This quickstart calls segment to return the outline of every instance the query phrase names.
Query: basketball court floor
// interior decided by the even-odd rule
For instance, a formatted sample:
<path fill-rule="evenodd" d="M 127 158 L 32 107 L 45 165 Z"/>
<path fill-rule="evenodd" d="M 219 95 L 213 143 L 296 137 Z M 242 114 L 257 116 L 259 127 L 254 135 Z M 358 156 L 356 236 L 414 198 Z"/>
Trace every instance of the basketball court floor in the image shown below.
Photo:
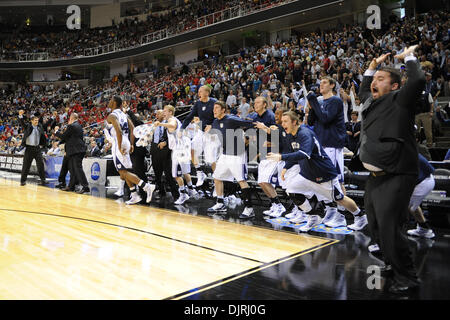
<path fill-rule="evenodd" d="M 226 216 L 208 216 L 205 210 L 214 203 L 211 199 L 192 200 L 177 208 L 169 197 L 159 200 L 155 199 L 149 204 L 129 206 L 113 196 L 115 189 L 96 187 L 92 189 L 92 195 L 81 195 L 55 189 L 53 183 L 46 187 L 38 186 L 30 176 L 26 185 L 21 187 L 15 174 L 0 176 L 0 300 L 104 300 L 158 300 L 162 299 L 229 300 L 391 299 L 396 298 L 382 290 L 386 281 L 382 277 L 377 288 L 369 289 L 370 266 L 380 264 L 377 259 L 369 255 L 367 247 L 370 240 L 365 231 L 345 234 L 325 231 L 299 234 L 293 229 L 270 223 L 263 219 L 262 212 L 265 208 L 256 206 L 256 218 L 247 221 L 236 218 L 243 207 L 231 208 Z M 410 238 L 416 265 L 422 280 L 421 291 L 411 299 L 450 299 L 450 275 L 447 271 L 450 258 L 450 230 L 435 229 L 436 236 L 433 240 Z"/>

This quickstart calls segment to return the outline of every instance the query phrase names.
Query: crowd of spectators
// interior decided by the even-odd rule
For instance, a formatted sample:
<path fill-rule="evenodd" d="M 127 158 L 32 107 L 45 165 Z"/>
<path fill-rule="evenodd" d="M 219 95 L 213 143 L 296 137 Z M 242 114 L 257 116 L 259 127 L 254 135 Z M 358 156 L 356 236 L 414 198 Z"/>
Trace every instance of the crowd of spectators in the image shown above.
<path fill-rule="evenodd" d="M 212 88 L 211 96 L 227 102 L 230 112 L 245 117 L 253 111 L 253 100 L 260 95 L 270 97 L 273 109 L 280 108 L 291 109 L 307 115 L 302 86 L 309 90 L 318 90 L 321 76 L 331 76 L 337 81 L 336 94 L 343 98 L 350 142 L 354 137 L 351 128 L 353 111 L 358 111 L 361 106 L 357 95 L 364 72 L 372 59 L 386 52 L 393 52 L 385 64 L 400 69 L 404 68 L 393 56 L 411 43 L 420 43 L 418 54 L 422 67 L 428 74 L 425 94 L 430 97 L 437 120 L 445 124 L 450 114 L 449 106 L 437 107 L 437 97 L 450 96 L 449 83 L 450 70 L 449 27 L 449 12 L 433 12 L 414 18 L 394 19 L 383 26 L 383 30 L 371 31 L 359 26 L 344 26 L 340 29 L 301 35 L 288 41 L 279 41 L 272 45 L 267 44 L 259 47 L 242 48 L 239 53 L 228 57 L 216 57 L 194 64 L 152 73 L 141 81 L 130 77 L 115 77 L 110 81 L 103 84 L 80 87 L 73 81 L 58 89 L 52 86 L 21 85 L 14 91 L 3 90 L 0 95 L 0 151 L 12 150 L 19 145 L 21 129 L 17 122 L 17 111 L 23 108 L 28 116 L 36 112 L 42 115 L 41 123 L 54 125 L 53 118 L 60 125 L 67 121 L 69 113 L 75 111 L 79 114 L 90 148 L 98 147 L 103 155 L 109 151 L 102 134 L 102 124 L 108 113 L 107 102 L 111 94 L 119 94 L 129 101 L 132 108 L 144 122 L 153 120 L 155 109 L 160 109 L 167 104 L 171 104 L 182 110 L 193 104 L 198 99 L 197 92 L 200 86 L 207 84 Z M 49 130 L 49 149 L 54 141 Z M 357 122 L 360 117 L 358 113 L 353 121 Z"/>
<path fill-rule="evenodd" d="M 85 55 L 85 49 L 93 48 L 112 44 L 116 44 L 116 50 L 131 48 L 140 45 L 143 36 L 165 29 L 169 34 L 177 34 L 198 28 L 197 22 L 198 18 L 229 8 L 235 7 L 239 5 L 247 10 L 273 6 L 284 1 L 278 0 L 273 1 L 263 0 L 234 0 L 230 1 L 220 0 L 205 0 L 203 1 L 182 1 L 180 5 L 163 11 L 148 14 L 146 20 L 140 21 L 137 17 L 127 18 L 120 22 L 112 21 L 113 27 L 93 28 L 82 26 L 81 30 L 69 30 L 64 26 L 48 27 L 29 26 L 22 29 L 13 26 L 1 25 L 2 31 L 0 38 L 1 49 L 0 57 L 5 60 L 17 60 L 17 53 L 47 53 L 49 59 L 58 59 L 71 58 Z"/>

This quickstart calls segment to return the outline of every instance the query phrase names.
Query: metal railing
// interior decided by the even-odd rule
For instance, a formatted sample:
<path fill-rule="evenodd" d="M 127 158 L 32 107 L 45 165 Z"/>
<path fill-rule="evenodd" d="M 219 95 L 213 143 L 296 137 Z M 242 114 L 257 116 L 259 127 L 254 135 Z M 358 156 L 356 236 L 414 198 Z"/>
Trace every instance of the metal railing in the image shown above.
<path fill-rule="evenodd" d="M 293 2 L 298 0 L 285 0 L 277 3 L 270 3 L 259 5 L 254 5 L 249 3 L 232 7 L 197 18 L 195 21 L 188 23 L 180 23 L 170 27 L 141 36 L 138 44 L 133 46 L 127 45 L 127 40 L 120 41 L 105 45 L 83 49 L 83 55 L 78 55 L 71 58 L 63 57 L 51 58 L 48 52 L 36 53 L 16 53 L 17 59 L 12 61 L 24 62 L 41 61 L 47 61 L 62 60 L 96 56 L 124 50 L 128 50 L 183 34 L 189 32 L 214 25 L 220 23 L 249 15 Z M 1 61 L 10 61 L 12 60 L 0 60 Z"/>

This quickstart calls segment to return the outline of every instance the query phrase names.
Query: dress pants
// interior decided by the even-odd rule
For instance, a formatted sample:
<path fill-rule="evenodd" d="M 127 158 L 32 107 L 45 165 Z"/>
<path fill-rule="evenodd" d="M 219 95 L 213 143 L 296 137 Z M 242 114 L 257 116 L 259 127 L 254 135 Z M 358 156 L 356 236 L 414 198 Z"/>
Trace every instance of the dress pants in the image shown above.
<path fill-rule="evenodd" d="M 132 170 L 127 170 L 135 174 L 142 180 L 146 183 L 148 182 L 147 173 L 147 167 L 145 159 L 146 155 L 146 151 L 144 147 L 134 147 L 134 152 L 130 154 L 132 165 Z M 125 182 L 124 187 L 124 197 L 129 199 L 130 195 L 130 190 L 127 184 Z M 139 189 L 139 193 L 144 202 L 146 202 L 146 198 L 147 194 L 141 187 L 135 186 Z"/>
<path fill-rule="evenodd" d="M 417 114 L 415 117 L 415 123 L 419 129 L 423 127 L 427 143 L 427 147 L 431 147 L 433 142 L 432 129 L 432 116 L 428 113 L 420 113 L 422 114 Z"/>
<path fill-rule="evenodd" d="M 35 159 L 38 172 L 41 182 L 46 180 L 45 176 L 44 163 L 40 146 L 26 146 L 25 152 L 24 154 L 22 170 L 21 175 L 21 183 L 26 182 L 31 166 L 33 159 Z"/>
<path fill-rule="evenodd" d="M 375 177 L 371 175 L 366 183 L 364 199 L 364 204 L 368 220 L 369 231 L 373 242 L 378 243 L 386 264 L 390 264 L 394 272 L 394 279 L 402 285 L 409 286 L 417 285 L 418 281 L 409 246 L 405 228 L 408 221 L 409 215 L 408 205 L 416 183 L 417 176 L 411 175 L 387 175 Z"/>
<path fill-rule="evenodd" d="M 63 160 L 60 172 L 58 179 L 58 182 L 64 185 L 66 184 L 66 177 L 69 170 L 69 158 L 65 155 L 63 158 Z"/>
<path fill-rule="evenodd" d="M 175 199 L 179 197 L 178 187 L 175 180 L 172 176 L 172 172 L 171 171 L 172 167 L 171 150 L 166 147 L 161 150 L 156 146 L 158 145 L 152 142 L 151 148 L 151 152 L 152 164 L 155 175 L 155 179 L 156 189 L 158 189 L 161 194 L 165 194 L 166 191 L 164 186 L 162 183 L 162 175 L 164 172 L 166 183 L 169 185 L 172 195 Z"/>
<path fill-rule="evenodd" d="M 71 155 L 67 158 L 69 158 L 68 163 L 70 175 L 70 180 L 68 188 L 72 190 L 74 189 L 77 182 L 81 184 L 83 188 L 88 188 L 89 186 L 87 179 L 83 170 L 82 163 L 82 161 L 85 155 L 84 151 L 83 153 L 79 153 Z"/>

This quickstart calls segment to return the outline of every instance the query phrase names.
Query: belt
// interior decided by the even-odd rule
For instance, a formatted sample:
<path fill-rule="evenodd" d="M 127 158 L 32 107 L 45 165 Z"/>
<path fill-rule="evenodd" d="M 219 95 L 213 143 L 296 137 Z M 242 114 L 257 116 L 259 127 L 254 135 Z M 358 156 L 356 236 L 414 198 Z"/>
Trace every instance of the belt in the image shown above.
<path fill-rule="evenodd" d="M 384 171 L 371 171 L 370 174 L 371 176 L 376 177 L 387 175 L 388 174 Z"/>

